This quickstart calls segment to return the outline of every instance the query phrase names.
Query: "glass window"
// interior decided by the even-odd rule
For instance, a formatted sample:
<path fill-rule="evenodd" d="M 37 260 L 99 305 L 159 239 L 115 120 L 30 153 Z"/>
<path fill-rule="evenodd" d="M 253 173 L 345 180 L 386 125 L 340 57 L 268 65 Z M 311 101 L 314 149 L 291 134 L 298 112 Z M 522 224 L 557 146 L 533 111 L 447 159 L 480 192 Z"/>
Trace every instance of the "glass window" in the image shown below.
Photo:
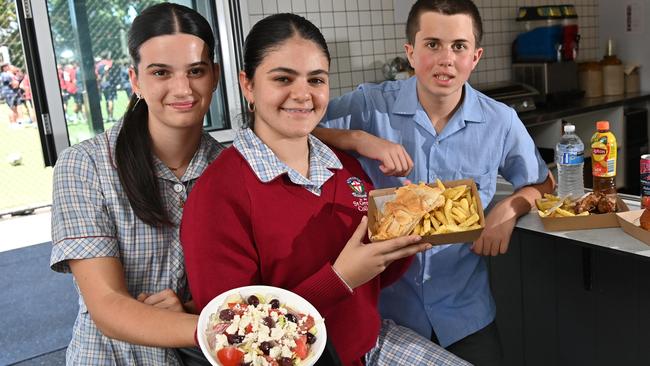
<path fill-rule="evenodd" d="M 70 146 L 102 132 L 113 124 L 123 115 L 132 92 L 128 77 L 128 70 L 130 63 L 127 46 L 127 32 L 134 18 L 145 8 L 161 1 L 155 0 L 47 0 L 47 7 L 50 23 L 59 84 Z M 230 129 L 223 83 L 222 81 L 215 93 L 210 110 L 204 121 L 205 128 L 210 131 Z M 213 13 L 205 14 L 206 10 L 196 9 L 201 12 L 211 24 L 218 42 L 220 38 L 214 22 L 215 17 Z M 173 2 L 196 8 L 196 1 L 188 0 Z M 222 53 L 221 46 L 217 43 L 216 62 L 221 63 Z M 201 9 L 212 9 L 205 3 Z"/>

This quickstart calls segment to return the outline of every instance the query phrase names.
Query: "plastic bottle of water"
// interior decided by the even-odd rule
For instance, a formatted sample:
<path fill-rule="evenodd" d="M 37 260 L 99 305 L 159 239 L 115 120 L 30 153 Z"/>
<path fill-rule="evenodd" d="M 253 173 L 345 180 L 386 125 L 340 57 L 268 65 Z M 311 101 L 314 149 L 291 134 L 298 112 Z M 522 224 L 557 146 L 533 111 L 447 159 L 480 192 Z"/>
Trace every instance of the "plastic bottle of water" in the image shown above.
<path fill-rule="evenodd" d="M 558 196 L 563 197 L 571 195 L 573 199 L 577 199 L 584 194 L 583 168 L 584 166 L 584 145 L 580 138 L 575 133 L 575 126 L 571 124 L 566 124 L 563 129 L 564 133 L 556 146 L 555 155 L 558 171 Z"/>

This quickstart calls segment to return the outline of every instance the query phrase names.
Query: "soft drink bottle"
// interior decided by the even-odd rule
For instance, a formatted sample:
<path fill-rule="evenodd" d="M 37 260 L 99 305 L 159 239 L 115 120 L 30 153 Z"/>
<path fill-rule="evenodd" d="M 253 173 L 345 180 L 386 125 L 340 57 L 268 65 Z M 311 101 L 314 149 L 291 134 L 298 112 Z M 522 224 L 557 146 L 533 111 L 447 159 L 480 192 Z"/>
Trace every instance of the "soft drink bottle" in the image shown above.
<path fill-rule="evenodd" d="M 616 195 L 616 184 L 615 180 L 616 174 L 617 145 L 615 136 L 609 129 L 609 121 L 597 121 L 597 132 L 593 135 L 591 140 L 592 158 L 593 191 L 608 195 Z"/>

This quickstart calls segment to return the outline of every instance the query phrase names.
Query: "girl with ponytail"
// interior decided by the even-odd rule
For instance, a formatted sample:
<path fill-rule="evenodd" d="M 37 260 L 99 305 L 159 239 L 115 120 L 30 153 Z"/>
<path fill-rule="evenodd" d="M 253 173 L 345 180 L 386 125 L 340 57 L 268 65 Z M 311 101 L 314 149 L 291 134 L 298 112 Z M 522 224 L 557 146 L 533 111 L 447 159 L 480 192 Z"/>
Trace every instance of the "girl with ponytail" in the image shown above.
<path fill-rule="evenodd" d="M 197 179 L 222 150 L 222 146 L 203 131 L 203 121 L 219 78 L 219 66 L 213 62 L 215 40 L 208 22 L 194 10 L 177 4 L 163 3 L 147 8 L 133 21 L 127 40 L 132 63 L 129 74 L 134 93 L 123 118 L 106 132 L 69 148 L 62 153 L 55 167 L 52 214 L 53 246 L 50 265 L 54 271 L 72 272 L 79 295 L 79 310 L 66 356 L 67 364 L 183 365 L 187 348 L 195 346 L 194 334 L 198 319 L 187 288 L 183 254 L 179 239 L 179 225 L 185 200 Z"/>

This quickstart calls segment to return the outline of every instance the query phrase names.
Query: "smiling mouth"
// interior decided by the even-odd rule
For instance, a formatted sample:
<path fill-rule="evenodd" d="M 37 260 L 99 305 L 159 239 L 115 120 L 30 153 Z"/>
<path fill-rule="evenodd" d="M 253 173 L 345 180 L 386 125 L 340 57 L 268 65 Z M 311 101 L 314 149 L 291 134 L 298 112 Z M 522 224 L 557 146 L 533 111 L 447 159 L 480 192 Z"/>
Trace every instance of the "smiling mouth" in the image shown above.
<path fill-rule="evenodd" d="M 309 109 L 303 108 L 280 108 L 284 111 L 288 113 L 303 114 L 305 114 L 313 112 L 314 110 L 313 108 Z"/>
<path fill-rule="evenodd" d="M 183 110 L 191 109 L 196 103 L 195 101 L 190 101 L 186 102 L 182 102 L 170 103 L 168 105 L 172 107 L 173 108 Z"/>

